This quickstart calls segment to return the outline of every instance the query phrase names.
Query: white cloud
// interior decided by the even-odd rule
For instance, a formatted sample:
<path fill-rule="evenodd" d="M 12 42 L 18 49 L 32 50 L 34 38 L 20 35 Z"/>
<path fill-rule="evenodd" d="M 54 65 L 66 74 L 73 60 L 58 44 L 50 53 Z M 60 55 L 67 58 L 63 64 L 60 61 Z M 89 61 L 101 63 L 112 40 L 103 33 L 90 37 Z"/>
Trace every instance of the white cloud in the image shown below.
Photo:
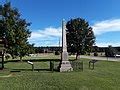
<path fill-rule="evenodd" d="M 46 28 L 42 30 L 38 30 L 34 32 L 31 33 L 31 37 L 29 39 L 43 38 L 54 37 L 61 37 L 62 31 L 60 27 L 58 28 L 57 28 L 50 27 Z"/>
<path fill-rule="evenodd" d="M 62 35 L 62 31 L 61 27 L 55 28 L 51 27 L 47 27 L 49 28 L 46 28 L 42 30 L 38 30 L 34 31 L 31 33 L 31 37 L 29 39 L 30 44 L 31 43 L 35 43 L 35 46 L 59 46 L 59 39 L 60 39 Z"/>
<path fill-rule="evenodd" d="M 62 32 L 62 31 L 61 27 L 56 28 L 52 27 L 47 27 L 47 28 L 39 30 L 34 31 L 31 33 L 31 37 L 29 38 L 29 42 L 31 43 L 35 43 L 35 46 L 58 46 L 59 44 L 59 38 L 61 38 Z M 107 32 L 111 32 L 120 31 L 120 19 L 109 19 L 111 20 L 106 20 L 97 22 L 92 26 L 93 28 L 94 33 L 95 33 L 97 39 L 97 35 L 100 35 Z M 99 46 L 105 46 L 105 47 L 109 45 L 119 46 L 120 44 L 120 43 L 114 42 L 113 44 L 112 42 L 106 43 L 103 42 L 103 43 L 99 41 L 100 42 L 96 42 L 96 45 Z"/>
<path fill-rule="evenodd" d="M 94 30 L 95 35 L 99 35 L 107 32 L 120 31 L 120 19 L 113 19 L 109 20 L 106 20 L 95 23 L 92 27 L 93 27 L 93 32 Z"/>

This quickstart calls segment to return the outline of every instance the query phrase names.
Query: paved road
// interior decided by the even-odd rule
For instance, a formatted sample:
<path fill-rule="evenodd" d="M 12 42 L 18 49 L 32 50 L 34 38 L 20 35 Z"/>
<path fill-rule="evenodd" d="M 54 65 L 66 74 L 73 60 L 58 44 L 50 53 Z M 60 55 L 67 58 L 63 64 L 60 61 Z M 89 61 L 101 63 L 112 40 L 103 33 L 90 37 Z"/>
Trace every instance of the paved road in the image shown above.
<path fill-rule="evenodd" d="M 97 56 L 98 57 L 92 56 L 88 56 L 80 55 L 80 58 L 85 58 L 92 59 L 101 60 L 114 61 L 120 61 L 120 57 L 118 58 L 112 58 L 108 57 L 110 58 L 105 57 L 101 57 Z"/>

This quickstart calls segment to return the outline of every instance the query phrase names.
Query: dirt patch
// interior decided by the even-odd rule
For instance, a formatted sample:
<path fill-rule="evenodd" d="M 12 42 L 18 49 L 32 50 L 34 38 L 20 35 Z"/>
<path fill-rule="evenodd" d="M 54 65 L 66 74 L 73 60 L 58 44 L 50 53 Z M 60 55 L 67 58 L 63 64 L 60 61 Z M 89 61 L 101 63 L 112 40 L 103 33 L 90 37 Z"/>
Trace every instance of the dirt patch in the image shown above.
<path fill-rule="evenodd" d="M 0 76 L 1 77 L 12 77 L 14 75 L 12 73 L 8 75 Z"/>

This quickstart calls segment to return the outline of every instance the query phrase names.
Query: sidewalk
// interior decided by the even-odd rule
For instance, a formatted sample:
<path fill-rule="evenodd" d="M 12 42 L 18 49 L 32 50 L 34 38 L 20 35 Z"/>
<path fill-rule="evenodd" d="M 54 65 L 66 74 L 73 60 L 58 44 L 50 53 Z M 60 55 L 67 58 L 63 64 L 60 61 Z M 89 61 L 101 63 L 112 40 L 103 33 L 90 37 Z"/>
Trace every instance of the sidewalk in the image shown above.
<path fill-rule="evenodd" d="M 116 58 L 112 57 L 114 58 L 108 57 L 109 58 L 105 57 L 94 56 L 90 56 L 80 55 L 80 58 L 84 58 L 91 59 L 100 60 L 113 61 L 120 61 L 120 58 Z"/>

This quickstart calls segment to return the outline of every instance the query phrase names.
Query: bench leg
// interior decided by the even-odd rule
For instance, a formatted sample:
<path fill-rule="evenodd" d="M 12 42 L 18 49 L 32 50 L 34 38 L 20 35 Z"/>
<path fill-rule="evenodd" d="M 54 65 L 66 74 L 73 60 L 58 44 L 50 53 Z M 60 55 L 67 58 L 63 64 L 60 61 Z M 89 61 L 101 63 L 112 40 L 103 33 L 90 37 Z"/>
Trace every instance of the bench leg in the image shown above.
<path fill-rule="evenodd" d="M 34 71 L 34 65 L 32 63 L 32 71 Z"/>

